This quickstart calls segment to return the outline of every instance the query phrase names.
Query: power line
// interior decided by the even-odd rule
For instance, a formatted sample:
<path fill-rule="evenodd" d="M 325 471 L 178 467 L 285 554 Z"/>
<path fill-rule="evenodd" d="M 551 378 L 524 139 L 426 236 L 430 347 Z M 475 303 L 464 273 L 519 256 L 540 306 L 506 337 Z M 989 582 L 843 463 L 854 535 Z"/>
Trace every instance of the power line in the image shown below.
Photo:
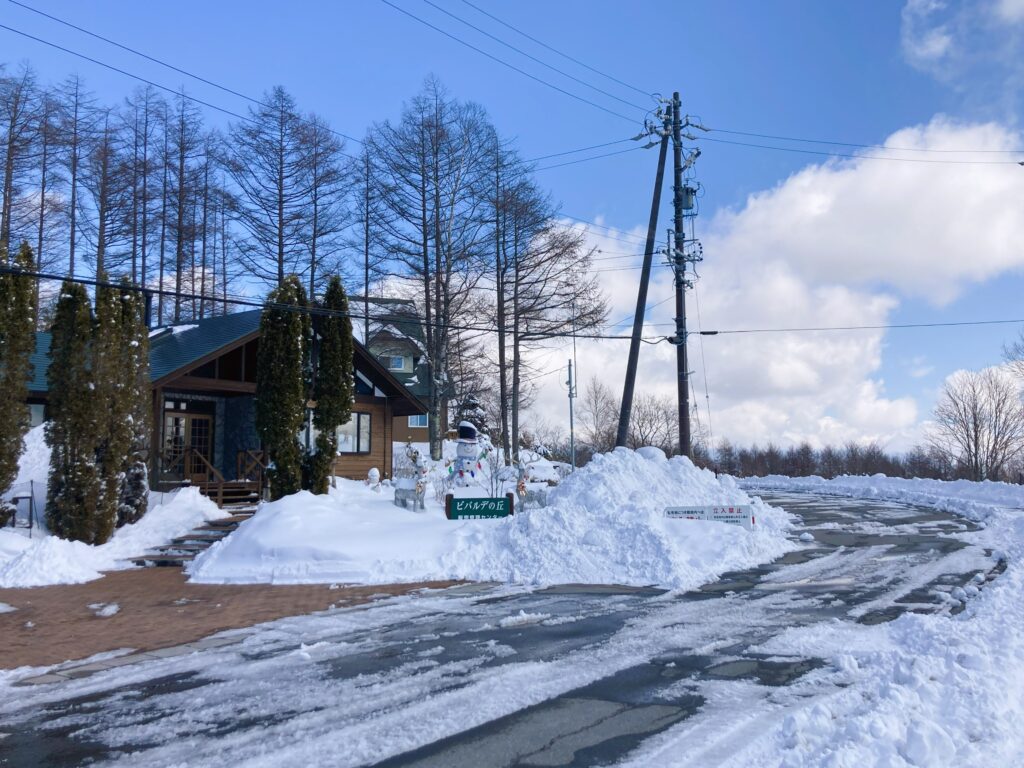
<path fill-rule="evenodd" d="M 647 107 L 630 102 L 589 83 L 584 80 L 562 70 L 530 54 L 500 38 L 491 34 L 454 13 L 438 5 L 430 0 L 422 0 L 428 5 L 506 47 L 535 62 L 546 68 L 600 93 L 614 100 L 633 108 L 643 111 L 647 111 Z"/>
<path fill-rule="evenodd" d="M 881 330 L 950 327 L 962 327 L 996 325 L 1024 324 L 1024 318 L 1019 319 L 1008 319 L 965 321 L 950 321 L 946 322 L 889 324 L 837 326 L 761 328 L 747 328 L 703 331 L 699 332 L 703 336 L 738 334 L 773 333 L 818 332 L 868 330 Z"/>
<path fill-rule="evenodd" d="M 697 287 L 698 283 L 695 280 L 694 287 L 694 293 L 697 318 L 699 345 L 701 360 L 702 376 L 704 385 L 708 426 L 709 442 L 709 452 L 713 445 L 713 432 L 711 420 L 711 411 L 706 359 L 703 340 L 701 314 L 700 310 L 699 293 Z M 696 395 L 694 399 L 696 402 Z"/>
<path fill-rule="evenodd" d="M 203 106 L 239 120 L 255 124 L 257 122 L 251 115 L 245 115 L 191 95 L 181 90 L 174 89 L 124 69 L 50 41 L 0 23 L 1 28 L 143 83 L 175 96 Z M 40 11 L 35 11 L 42 15 L 79 30 L 169 68 L 261 106 L 269 106 L 264 102 L 231 89 L 201 76 L 193 74 L 143 53 L 51 16 Z M 632 147 L 630 149 L 536 169 L 541 170 L 593 160 L 638 149 L 644 147 Z M 572 154 L 629 140 L 624 139 L 557 153 L 544 157 L 551 157 Z M 325 126 L 328 131 L 342 138 L 349 139 L 358 143 L 364 142 L 348 135 Z M 35 10 L 15 0 L 8 1 L 29 10 Z M 354 159 L 359 159 L 350 153 L 343 152 L 344 156 Z M 303 122 L 309 122 L 306 118 L 299 118 Z"/>
<path fill-rule="evenodd" d="M 758 138 L 816 144 L 820 144 L 849 147 L 907 152 L 966 154 L 974 153 L 983 154 L 1019 154 L 1020 150 L 970 149 L 946 149 L 911 147 L 893 147 L 877 144 L 863 144 L 830 140 L 822 140 L 758 133 L 719 128 L 708 128 L 709 131 Z"/>
<path fill-rule="evenodd" d="M 53 15 L 32 7 L 18 0 L 8 0 L 8 2 L 111 45 L 193 79 L 260 106 L 267 107 L 272 106 L 256 98 L 250 96 L 160 59 L 106 37 Z M 336 130 L 328 128 L 330 132 L 342 138 L 361 144 L 361 140 Z M 299 117 L 302 122 L 310 122 L 304 118 Z"/>
<path fill-rule="evenodd" d="M 965 160 L 887 157 L 883 156 L 832 152 L 791 147 L 784 147 L 712 138 L 705 136 L 696 136 L 694 140 L 770 150 L 830 157 L 897 162 L 935 164 L 976 165 L 1024 165 L 1024 161 L 1008 160 Z"/>
<path fill-rule="evenodd" d="M 156 82 L 137 74 L 58 44 L 4 24 L 0 24 L 0 28 L 76 57 L 181 98 L 237 119 L 256 124 L 254 118 L 234 111 Z M 72 24 L 34 9 L 16 0 L 7 0 L 10 2 L 77 29 L 105 41 L 123 48 L 172 69 L 258 104 L 264 103 L 200 76 L 193 74 L 141 52 L 127 47 Z M 531 162 L 549 157 L 562 156 L 620 143 L 631 139 L 620 139 L 613 141 L 535 158 Z M 588 226 L 608 231 L 619 231 L 612 227 L 596 223 L 584 218 L 560 212 L 559 216 L 583 223 Z M 607 239 L 629 242 L 628 237 L 640 243 L 643 238 L 626 232 L 619 232 L 623 236 L 601 235 Z M 359 142 L 359 140 L 328 128 L 332 133 Z M 350 154 L 342 153 L 351 159 L 359 159 Z M 600 155 L 585 160 L 598 159 L 606 155 Z"/>
<path fill-rule="evenodd" d="M 389 0 L 379 0 L 384 4 L 482 55 L 526 77 L 574 99 L 617 117 L 635 124 L 637 120 L 605 107 L 597 103 L 564 89 L 526 71 L 466 41 L 451 33 L 400 7 Z"/>
<path fill-rule="evenodd" d="M 146 78 L 71 49 L 9 26 L 0 23 L 0 28 L 55 49 L 61 51 L 171 94 L 245 122 L 256 124 L 257 122 L 253 117 L 241 114 L 188 94 L 183 90 L 176 90 Z M 351 159 L 359 159 L 349 153 L 341 152 Z"/>
<path fill-rule="evenodd" d="M 630 240 L 622 239 L 625 238 L 630 238 L 637 243 L 644 244 L 644 238 L 638 235 L 635 235 L 612 226 L 597 223 L 584 218 L 565 213 L 561 211 L 555 214 L 556 218 L 560 217 L 579 222 L 589 227 L 617 233 L 623 237 L 619 237 L 608 234 L 602 234 L 601 236 L 607 239 L 616 240 L 632 244 Z"/>
<path fill-rule="evenodd" d="M 158 296 L 173 297 L 186 300 L 200 300 L 216 304 L 251 307 L 255 309 L 272 308 L 318 316 L 341 317 L 357 320 L 374 319 L 373 315 L 361 314 L 357 312 L 344 312 L 311 305 L 303 307 L 236 296 L 222 297 L 213 295 L 192 293 L 161 288 L 118 283 L 90 278 L 22 270 L 17 268 L 0 265 L 0 274 L 10 274 L 26 276 L 39 280 L 49 280 L 138 292 Z M 497 333 L 497 327 L 423 321 L 419 324 L 442 330 L 473 331 L 485 333 Z M 573 333 L 540 331 L 528 334 L 531 340 L 541 340 L 559 338 L 573 338 Z M 575 338 L 602 340 L 627 340 L 630 336 L 607 334 L 577 334 Z M 659 343 L 661 337 L 644 339 L 648 343 Z"/>
<path fill-rule="evenodd" d="M 543 160 L 591 150 L 598 149 L 622 143 L 633 141 L 633 138 L 624 138 L 576 149 L 553 153 L 532 158 L 523 162 L 529 163 L 536 162 Z"/>
<path fill-rule="evenodd" d="M 468 6 L 535 43 L 580 66 L 625 87 L 647 96 L 653 95 L 650 91 L 634 86 L 595 68 L 547 44 L 474 4 L 468 0 L 461 0 Z"/>
<path fill-rule="evenodd" d="M 7 0 L 12 4 L 190 78 L 247 101 L 265 107 L 270 106 L 266 102 L 139 50 L 17 0 Z M 1022 150 L 973 149 L 945 149 L 914 147 L 893 147 L 881 144 L 869 144 L 778 135 L 721 128 L 708 128 L 712 132 L 783 141 L 905 152 L 956 154 L 1020 154 Z M 639 105 L 633 104 L 550 65 L 428 0 L 423 0 L 429 5 L 500 43 L 548 68 L 614 99 L 638 109 L 644 109 Z M 541 42 L 472 4 L 464 0 L 467 5 L 547 48 L 601 75 L 649 96 L 648 91 L 634 87 L 592 68 Z M 625 142 L 631 139 L 619 140 L 538 157 L 526 162 L 532 162 Z M 362 140 L 337 130 L 328 128 L 331 133 L 347 140 L 362 144 Z M 200 102 L 205 106 L 239 116 L 213 105 Z M 71 55 L 82 56 L 76 52 L 60 48 Z M 130 77 L 143 79 L 129 73 L 117 70 Z M 89 60 L 102 66 L 110 66 L 98 61 Z M 50 44 L 39 38 L 31 38 L 39 42 Z M 9 27 L 4 28 L 29 36 Z"/>
<path fill-rule="evenodd" d="M 636 146 L 630 148 L 602 154 L 590 157 L 553 164 L 539 167 L 534 169 L 536 171 L 542 171 L 576 164 L 623 154 L 647 148 L 644 146 Z"/>

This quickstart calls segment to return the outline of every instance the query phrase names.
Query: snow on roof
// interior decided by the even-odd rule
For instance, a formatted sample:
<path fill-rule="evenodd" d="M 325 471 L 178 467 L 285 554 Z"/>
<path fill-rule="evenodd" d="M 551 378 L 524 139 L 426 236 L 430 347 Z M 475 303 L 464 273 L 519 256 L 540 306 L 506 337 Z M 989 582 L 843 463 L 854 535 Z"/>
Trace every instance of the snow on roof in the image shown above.
<path fill-rule="evenodd" d="M 162 335 L 169 332 L 173 334 L 177 334 L 197 328 L 198 324 L 183 324 L 181 325 L 167 326 L 151 329 L 148 335 L 151 339 L 155 336 Z"/>

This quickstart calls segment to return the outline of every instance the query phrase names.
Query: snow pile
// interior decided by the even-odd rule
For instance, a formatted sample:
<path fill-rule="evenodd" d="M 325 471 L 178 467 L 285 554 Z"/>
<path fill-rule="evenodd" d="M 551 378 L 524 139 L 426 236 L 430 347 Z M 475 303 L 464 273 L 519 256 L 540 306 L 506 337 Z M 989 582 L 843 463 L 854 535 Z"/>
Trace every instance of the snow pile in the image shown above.
<path fill-rule="evenodd" d="M 788 525 L 785 514 L 752 500 L 728 477 L 721 481 L 682 458 L 667 459 L 658 449 L 620 450 L 596 458 L 551 492 L 547 508 L 518 510 L 512 518 L 450 521 L 429 493 L 425 513 L 394 507 L 390 488 L 375 492 L 361 483 L 344 480 L 329 497 L 300 493 L 263 506 L 259 513 L 194 560 L 189 570 L 193 581 L 208 583 L 379 583 L 455 579 L 543 584 L 578 582 L 589 583 L 658 584 L 674 588 L 693 588 L 724 572 L 770 560 L 794 547 L 783 535 Z M 678 505 L 753 504 L 758 526 L 756 533 L 719 523 L 667 519 L 663 508 Z"/>
<path fill-rule="evenodd" d="M 0 588 L 41 586 L 55 584 L 83 583 L 101 577 L 101 572 L 132 567 L 126 559 L 138 556 L 156 546 L 167 543 L 173 538 L 187 533 L 205 522 L 226 515 L 216 505 L 194 488 L 187 488 L 166 496 L 164 503 L 157 503 L 165 495 L 152 492 L 150 510 L 139 522 L 119 528 L 110 541 L 100 546 L 93 546 L 48 535 L 32 540 L 10 529 L 0 530 Z"/>
<path fill-rule="evenodd" d="M 19 458 L 18 472 L 13 485 L 2 494 L 6 500 L 16 496 L 26 496 L 30 494 L 34 497 L 36 513 L 35 526 L 40 526 L 45 532 L 45 522 L 43 514 L 46 498 L 46 487 L 49 468 L 50 450 L 45 441 L 43 424 L 29 430 L 24 437 L 25 449 Z M 28 514 L 27 502 L 23 501 L 18 504 L 18 520 L 25 522 Z M 0 563 L 4 555 L 0 548 Z"/>
<path fill-rule="evenodd" d="M 25 447 L 19 459 L 18 473 L 15 482 L 15 486 L 26 484 L 32 481 L 43 484 L 45 494 L 45 485 L 49 470 L 50 456 L 50 447 L 45 443 L 44 425 L 38 425 L 27 432 L 24 439 Z"/>
<path fill-rule="evenodd" d="M 108 618 L 117 614 L 120 610 L 119 604 L 115 603 L 92 603 L 87 606 L 94 614 L 97 618 Z"/>
<path fill-rule="evenodd" d="M 893 479 L 878 475 L 871 477 L 842 477 L 835 479 L 770 477 L 745 480 L 744 486 L 884 499 L 926 505 L 985 521 L 984 530 L 962 536 L 1003 552 L 1008 569 L 967 602 L 965 611 L 955 616 L 906 614 L 891 622 L 871 627 L 835 622 L 790 630 L 756 649 L 767 654 L 814 656 L 830 660 L 832 669 L 823 679 L 836 685 L 834 695 L 799 706 L 766 730 L 734 764 L 793 765 L 954 765 L 959 766 L 1020 765 L 1024 750 L 1019 728 L 1024 716 L 1024 588 L 1024 487 L 1005 484 Z"/>

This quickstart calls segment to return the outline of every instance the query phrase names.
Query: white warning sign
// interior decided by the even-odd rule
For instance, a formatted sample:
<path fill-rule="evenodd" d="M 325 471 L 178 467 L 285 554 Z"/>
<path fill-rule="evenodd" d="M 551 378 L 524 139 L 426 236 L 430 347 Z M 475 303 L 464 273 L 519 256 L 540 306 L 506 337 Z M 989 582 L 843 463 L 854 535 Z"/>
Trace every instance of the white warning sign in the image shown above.
<path fill-rule="evenodd" d="M 667 518 L 678 519 L 705 520 L 743 526 L 746 530 L 753 530 L 756 524 L 755 517 L 749 505 L 733 505 L 731 506 L 704 506 L 670 507 L 666 508 L 665 513 Z"/>

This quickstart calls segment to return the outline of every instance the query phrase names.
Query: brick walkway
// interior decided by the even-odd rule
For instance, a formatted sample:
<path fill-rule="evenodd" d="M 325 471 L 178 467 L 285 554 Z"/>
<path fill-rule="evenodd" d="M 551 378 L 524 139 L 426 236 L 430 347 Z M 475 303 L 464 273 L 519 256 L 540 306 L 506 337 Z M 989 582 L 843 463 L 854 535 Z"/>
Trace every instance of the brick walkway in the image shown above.
<path fill-rule="evenodd" d="M 445 588 L 455 582 L 362 586 L 343 586 L 332 590 L 326 585 L 211 585 L 189 584 L 179 568 L 147 568 L 107 573 L 103 578 L 82 585 L 65 585 L 23 589 L 0 589 L 0 601 L 18 609 L 0 614 L 0 668 L 9 669 L 25 665 L 44 666 L 124 648 L 149 651 L 195 641 L 222 630 L 245 627 L 288 616 L 368 602 L 375 595 L 399 595 L 425 588 Z M 88 605 L 116 603 L 121 609 L 111 617 L 99 617 Z"/>

